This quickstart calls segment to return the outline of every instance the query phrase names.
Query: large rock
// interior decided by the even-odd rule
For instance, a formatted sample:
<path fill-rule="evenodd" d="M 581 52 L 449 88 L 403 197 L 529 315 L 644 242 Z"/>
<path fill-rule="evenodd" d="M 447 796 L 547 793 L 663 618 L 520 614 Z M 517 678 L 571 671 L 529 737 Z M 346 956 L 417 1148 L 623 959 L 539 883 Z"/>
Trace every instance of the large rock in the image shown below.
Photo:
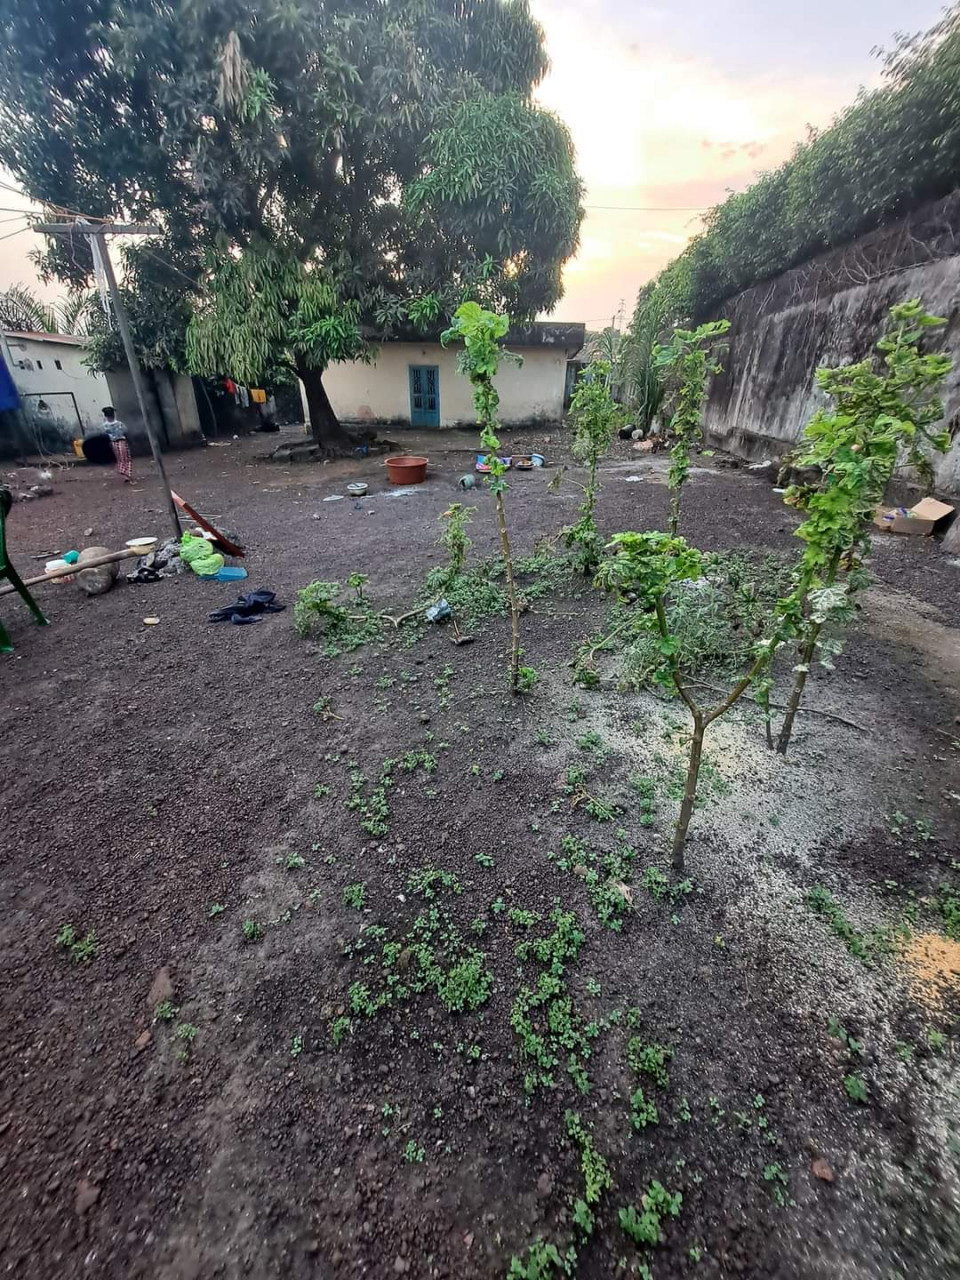
<path fill-rule="evenodd" d="M 110 549 L 106 547 L 89 547 L 80 552 L 77 563 L 78 569 L 75 580 L 79 588 L 90 596 L 103 594 L 111 590 L 118 574 L 118 563 L 116 562 L 91 568 L 82 568 L 85 563 L 110 554 Z"/>

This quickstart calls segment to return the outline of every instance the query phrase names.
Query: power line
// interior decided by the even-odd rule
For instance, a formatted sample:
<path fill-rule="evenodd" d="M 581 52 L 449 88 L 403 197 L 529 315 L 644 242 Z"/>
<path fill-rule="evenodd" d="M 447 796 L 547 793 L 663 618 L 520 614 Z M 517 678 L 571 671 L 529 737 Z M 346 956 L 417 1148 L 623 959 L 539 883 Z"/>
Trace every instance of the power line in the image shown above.
<path fill-rule="evenodd" d="M 21 234 L 26 231 L 31 230 L 30 224 L 25 224 L 24 226 L 0 236 L 0 241 L 2 241 L 17 235 Z"/>

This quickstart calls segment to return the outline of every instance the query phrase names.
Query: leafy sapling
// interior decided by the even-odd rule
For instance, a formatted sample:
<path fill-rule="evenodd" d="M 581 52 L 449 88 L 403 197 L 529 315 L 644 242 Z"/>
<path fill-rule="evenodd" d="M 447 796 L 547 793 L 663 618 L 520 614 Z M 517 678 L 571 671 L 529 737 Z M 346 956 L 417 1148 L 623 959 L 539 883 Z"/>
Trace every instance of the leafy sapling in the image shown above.
<path fill-rule="evenodd" d="M 571 404 L 571 414 L 576 429 L 571 450 L 575 459 L 587 468 L 587 480 L 576 523 L 561 532 L 566 547 L 576 549 L 578 566 L 585 574 L 594 572 L 600 560 L 603 545 L 596 525 L 595 512 L 599 491 L 598 474 L 599 461 L 608 451 L 614 432 L 623 419 L 623 412 L 613 399 L 609 388 L 610 362 L 595 359 L 579 376 Z"/>
<path fill-rule="evenodd" d="M 761 641 L 756 644 L 754 662 L 722 700 L 712 707 L 705 707 L 694 697 L 691 686 L 682 672 L 678 640 L 670 631 L 668 615 L 668 592 L 678 583 L 697 580 L 701 575 L 701 554 L 683 540 L 660 532 L 626 532 L 614 535 L 608 549 L 611 553 L 601 565 L 596 580 L 597 585 L 630 600 L 638 614 L 638 625 L 656 635 L 661 662 L 653 678 L 662 686 L 675 690 L 687 707 L 693 720 L 690 754 L 680 811 L 674 833 L 672 852 L 673 868 L 680 874 L 684 869 L 684 846 L 696 799 L 705 731 L 709 725 L 729 711 L 769 661 L 769 646 Z"/>
<path fill-rule="evenodd" d="M 805 429 L 798 466 L 819 468 L 823 476 L 816 486 L 792 485 L 783 500 L 806 514 L 796 534 L 804 543 L 794 590 L 777 604 L 782 626 L 778 641 L 791 635 L 800 637 L 800 650 L 793 687 L 775 749 L 786 754 L 810 669 L 819 648 L 825 667 L 840 646 L 821 637 L 826 625 L 846 622 L 853 615 L 852 594 L 866 581 L 861 566 L 870 546 L 869 525 L 899 461 L 904 460 L 930 479 L 929 450 L 944 452 L 950 447 L 950 432 L 931 430 L 944 414 L 938 390 L 953 364 L 949 356 L 919 352 L 925 332 L 947 322 L 925 312 L 919 298 L 891 307 L 887 328 L 876 347 L 885 368 L 878 373 L 872 360 L 816 372 L 817 385 L 834 401 L 832 407 L 818 410 Z"/>
<path fill-rule="evenodd" d="M 509 317 L 482 308 L 476 301 L 462 303 L 454 314 L 452 326 L 440 336 L 444 344 L 459 338 L 465 344 L 457 366 L 472 384 L 475 410 L 480 431 L 480 442 L 487 459 L 489 487 L 495 498 L 497 519 L 511 616 L 512 641 L 509 674 L 511 689 L 521 692 L 520 667 L 520 604 L 516 584 L 504 503 L 506 465 L 499 458 L 500 442 L 496 434 L 499 396 L 493 384 L 501 359 L 520 360 L 499 345 L 509 328 Z"/>
<path fill-rule="evenodd" d="M 668 482 L 671 495 L 670 532 L 675 538 L 679 528 L 682 490 L 689 473 L 691 448 L 703 441 L 702 418 L 710 376 L 721 371 L 720 356 L 727 350 L 727 344 L 719 340 L 731 327 L 728 319 L 703 324 L 693 331 L 675 329 L 670 343 L 654 348 L 654 364 L 662 372 L 672 413 L 668 426 L 669 435 L 672 441 Z"/>

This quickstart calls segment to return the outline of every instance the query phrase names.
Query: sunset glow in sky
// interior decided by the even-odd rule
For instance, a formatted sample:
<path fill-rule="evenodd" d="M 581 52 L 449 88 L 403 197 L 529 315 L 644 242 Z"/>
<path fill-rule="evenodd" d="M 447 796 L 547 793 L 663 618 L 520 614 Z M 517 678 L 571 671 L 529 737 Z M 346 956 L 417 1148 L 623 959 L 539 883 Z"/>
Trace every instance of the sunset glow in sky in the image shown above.
<path fill-rule="evenodd" d="M 789 155 L 810 124 L 822 126 L 855 97 L 859 86 L 877 82 L 880 66 L 870 49 L 890 45 L 897 29 L 925 30 L 940 16 L 941 0 L 809 0 L 803 5 L 770 4 L 768 0 L 689 0 L 683 5 L 614 0 L 530 0 L 544 29 L 552 67 L 538 94 L 539 102 L 558 113 L 570 127 L 587 193 L 580 251 L 565 269 L 566 292 L 553 318 L 586 321 L 590 328 L 608 322 L 622 302 L 628 318 L 639 286 L 673 258 L 700 226 L 698 212 L 643 212 L 596 206 L 711 206 L 730 190 L 747 187 L 759 170 L 774 167 Z"/>
<path fill-rule="evenodd" d="M 538 92 L 539 102 L 557 112 L 570 126 L 587 192 L 580 251 L 565 269 L 566 292 L 553 317 L 600 327 L 622 307 L 628 319 L 639 287 L 677 254 L 699 226 L 700 212 L 788 156 L 809 125 L 821 126 L 855 97 L 859 85 L 877 82 L 880 66 L 870 49 L 891 44 L 894 31 L 926 29 L 940 16 L 941 0 L 808 0 L 804 5 L 771 4 L 768 0 L 686 0 L 685 5 L 614 0 L 530 0 L 545 33 L 552 69 Z M 15 283 L 37 284 L 27 253 L 40 238 L 10 222 L 0 226 L 0 289 Z M 0 205 L 26 209 L 28 202 L 4 190 Z M 55 285 L 39 289 L 51 301 L 63 291 Z"/>

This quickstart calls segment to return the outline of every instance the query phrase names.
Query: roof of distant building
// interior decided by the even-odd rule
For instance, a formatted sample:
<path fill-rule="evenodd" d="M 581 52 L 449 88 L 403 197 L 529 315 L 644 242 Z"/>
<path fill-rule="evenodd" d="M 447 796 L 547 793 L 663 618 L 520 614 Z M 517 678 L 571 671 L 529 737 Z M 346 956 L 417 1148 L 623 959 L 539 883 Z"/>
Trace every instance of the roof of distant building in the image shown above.
<path fill-rule="evenodd" d="M 46 332 L 20 331 L 4 329 L 3 333 L 9 339 L 22 339 L 75 346 L 85 345 L 87 339 L 79 335 L 57 334 Z"/>
<path fill-rule="evenodd" d="M 580 350 L 585 339 L 586 329 L 583 323 L 538 321 L 511 326 L 504 340 L 505 347 L 547 347 L 562 348 L 573 354 Z M 373 341 L 382 344 L 398 342 L 416 344 L 439 342 L 442 329 L 438 327 L 419 332 L 412 324 L 404 324 L 387 336 L 378 338 L 374 337 Z M 451 343 L 454 350 L 457 344 Z"/>

